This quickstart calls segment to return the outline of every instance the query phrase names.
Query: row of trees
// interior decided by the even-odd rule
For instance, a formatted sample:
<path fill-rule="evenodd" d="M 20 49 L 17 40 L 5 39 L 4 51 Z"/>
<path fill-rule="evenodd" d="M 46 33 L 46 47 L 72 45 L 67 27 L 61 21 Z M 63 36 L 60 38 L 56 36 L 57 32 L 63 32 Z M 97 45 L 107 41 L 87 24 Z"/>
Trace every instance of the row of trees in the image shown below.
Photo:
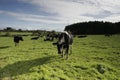
<path fill-rule="evenodd" d="M 120 33 L 120 22 L 114 23 L 109 22 L 105 22 L 101 21 L 102 22 L 98 21 L 91 21 L 89 22 L 85 22 L 73 24 L 69 25 L 65 27 L 65 30 L 69 30 L 74 34 L 80 35 L 81 34 L 115 34 Z"/>
<path fill-rule="evenodd" d="M 17 29 L 17 30 L 11 27 L 7 27 L 1 30 L 0 31 L 0 36 L 13 36 L 17 34 L 18 35 L 25 36 L 45 36 L 49 34 L 50 35 L 57 33 L 58 32 L 53 31 L 55 30 L 50 31 L 42 30 L 27 30 Z M 3 31 L 4 33 L 5 34 L 2 33 Z M 11 33 L 14 32 L 16 33 Z M 17 33 L 17 32 L 18 32 L 19 33 Z"/>
<path fill-rule="evenodd" d="M 20 32 L 24 30 L 21 29 L 17 29 L 17 30 L 11 27 L 7 27 L 1 30 L 0 31 L 19 31 Z"/>

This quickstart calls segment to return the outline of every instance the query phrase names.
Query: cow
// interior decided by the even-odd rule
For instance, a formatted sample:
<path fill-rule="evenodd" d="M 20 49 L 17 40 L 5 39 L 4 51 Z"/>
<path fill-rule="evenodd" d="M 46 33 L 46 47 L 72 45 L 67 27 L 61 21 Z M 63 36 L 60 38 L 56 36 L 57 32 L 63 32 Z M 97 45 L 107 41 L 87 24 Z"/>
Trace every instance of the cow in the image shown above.
<path fill-rule="evenodd" d="M 72 52 L 72 46 L 73 40 L 73 36 L 70 31 L 65 31 L 63 32 L 59 35 L 58 40 L 55 44 L 54 42 L 53 45 L 57 45 L 58 54 L 62 54 L 61 55 L 64 59 L 64 55 L 66 55 L 66 59 L 68 59 L 68 54 L 69 56 L 68 52 L 69 54 L 69 48 L 70 50 L 70 55 Z M 63 52 L 65 49 L 65 53 Z"/>
<path fill-rule="evenodd" d="M 87 37 L 87 35 L 79 35 L 78 38 L 83 38 Z"/>
<path fill-rule="evenodd" d="M 38 37 L 34 37 L 30 39 L 32 40 L 38 40 L 39 39 L 39 35 Z"/>
<path fill-rule="evenodd" d="M 54 39 L 57 39 L 59 34 L 57 34 L 54 32 L 49 32 L 45 35 L 47 36 L 44 36 L 44 41 L 54 41 Z"/>
<path fill-rule="evenodd" d="M 113 34 L 108 34 L 110 33 L 104 35 L 107 37 L 113 36 L 111 35 Z"/>
<path fill-rule="evenodd" d="M 54 37 L 52 35 L 48 34 L 45 36 L 44 42 L 45 41 L 53 41 Z"/>
<path fill-rule="evenodd" d="M 19 41 L 23 41 L 23 37 L 21 36 L 14 36 L 14 40 L 15 46 L 19 45 Z"/>

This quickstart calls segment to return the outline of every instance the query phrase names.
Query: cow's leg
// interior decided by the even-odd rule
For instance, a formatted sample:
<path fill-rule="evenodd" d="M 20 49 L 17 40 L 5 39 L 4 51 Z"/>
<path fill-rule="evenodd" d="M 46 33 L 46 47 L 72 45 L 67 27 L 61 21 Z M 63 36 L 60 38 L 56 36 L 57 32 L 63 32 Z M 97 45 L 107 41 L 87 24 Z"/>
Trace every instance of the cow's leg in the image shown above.
<path fill-rule="evenodd" d="M 64 46 L 61 47 L 62 56 L 64 59 Z"/>
<path fill-rule="evenodd" d="M 64 59 L 64 52 L 63 50 L 61 55 Z"/>
<path fill-rule="evenodd" d="M 68 59 L 68 56 L 69 44 L 66 49 L 65 55 L 66 53 L 66 59 Z"/>
<path fill-rule="evenodd" d="M 15 41 L 15 46 L 17 46 L 17 43 Z"/>
<path fill-rule="evenodd" d="M 68 46 L 70 47 L 70 56 L 72 53 L 72 45 Z"/>
<path fill-rule="evenodd" d="M 20 44 L 16 42 L 15 41 L 15 46 L 18 46 Z"/>

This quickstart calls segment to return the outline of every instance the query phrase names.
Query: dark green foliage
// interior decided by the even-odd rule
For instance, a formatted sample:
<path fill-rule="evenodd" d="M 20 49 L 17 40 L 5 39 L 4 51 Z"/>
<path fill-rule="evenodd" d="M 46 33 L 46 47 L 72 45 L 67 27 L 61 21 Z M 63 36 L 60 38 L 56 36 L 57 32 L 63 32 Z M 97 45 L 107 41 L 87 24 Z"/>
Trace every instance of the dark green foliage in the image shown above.
<path fill-rule="evenodd" d="M 116 23 L 104 22 L 95 21 L 93 22 L 89 21 L 91 22 L 83 22 L 70 25 L 67 26 L 66 25 L 65 30 L 69 30 L 74 34 L 115 34 L 120 33 L 120 22 Z"/>

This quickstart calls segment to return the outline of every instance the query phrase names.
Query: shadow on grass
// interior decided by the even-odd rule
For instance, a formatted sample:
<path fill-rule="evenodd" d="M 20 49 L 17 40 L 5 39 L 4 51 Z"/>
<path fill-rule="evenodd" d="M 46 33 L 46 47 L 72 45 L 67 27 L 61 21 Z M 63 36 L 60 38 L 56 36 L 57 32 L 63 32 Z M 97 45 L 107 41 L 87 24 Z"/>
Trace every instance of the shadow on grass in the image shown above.
<path fill-rule="evenodd" d="M 0 49 L 5 49 L 10 47 L 12 46 L 4 46 L 0 47 Z"/>
<path fill-rule="evenodd" d="M 56 57 L 54 56 L 47 56 L 49 57 L 38 58 L 40 59 L 29 60 L 23 61 L 19 61 L 13 64 L 10 64 L 4 67 L 5 68 L 0 68 L 0 79 L 7 77 L 9 77 L 9 78 L 13 76 L 22 75 L 20 74 L 30 73 L 31 72 L 30 69 L 36 66 L 40 66 L 44 64 L 46 64 L 50 62 L 52 58 Z"/>

